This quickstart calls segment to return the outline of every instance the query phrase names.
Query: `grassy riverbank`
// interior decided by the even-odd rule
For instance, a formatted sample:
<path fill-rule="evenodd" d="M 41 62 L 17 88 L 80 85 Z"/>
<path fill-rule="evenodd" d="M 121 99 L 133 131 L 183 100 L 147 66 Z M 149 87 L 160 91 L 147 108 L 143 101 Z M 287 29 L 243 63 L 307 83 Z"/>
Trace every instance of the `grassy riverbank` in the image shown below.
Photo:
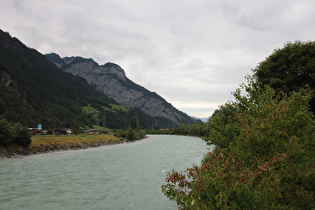
<path fill-rule="evenodd" d="M 96 134 L 94 135 L 46 135 L 32 136 L 32 143 L 27 147 L 23 147 L 19 145 L 15 144 L 11 144 L 6 146 L 0 146 L 0 157 L 4 158 L 5 157 L 19 157 L 31 154 L 35 154 L 49 152 L 64 150 L 87 149 L 85 148 L 96 147 L 106 145 L 118 144 L 121 143 L 126 142 L 129 140 L 119 138 L 111 134 Z"/>
<path fill-rule="evenodd" d="M 71 143 L 83 143 L 99 141 L 104 141 L 110 144 L 114 141 L 119 140 L 120 139 L 111 134 L 96 134 L 92 135 L 44 135 L 32 136 L 32 142 L 30 146 L 28 147 L 34 147 L 39 146 L 45 144 L 59 144 L 63 145 Z"/>

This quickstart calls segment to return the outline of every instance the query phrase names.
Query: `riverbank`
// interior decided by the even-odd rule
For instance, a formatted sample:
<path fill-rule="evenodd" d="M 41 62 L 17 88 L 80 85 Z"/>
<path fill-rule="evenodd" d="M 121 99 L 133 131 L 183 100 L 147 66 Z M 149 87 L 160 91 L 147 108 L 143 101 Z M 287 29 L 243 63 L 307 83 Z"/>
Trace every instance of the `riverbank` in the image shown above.
<path fill-rule="evenodd" d="M 96 134 L 94 135 L 48 135 L 32 136 L 32 143 L 27 147 L 23 147 L 19 145 L 15 144 L 11 144 L 6 146 L 0 146 L 0 158 L 10 158 L 23 157 L 27 155 L 45 153 L 57 151 L 68 150 L 74 150 L 85 149 L 93 147 L 97 147 L 105 145 L 110 145 L 123 143 L 128 142 L 128 140 L 116 137 L 112 134 Z"/>

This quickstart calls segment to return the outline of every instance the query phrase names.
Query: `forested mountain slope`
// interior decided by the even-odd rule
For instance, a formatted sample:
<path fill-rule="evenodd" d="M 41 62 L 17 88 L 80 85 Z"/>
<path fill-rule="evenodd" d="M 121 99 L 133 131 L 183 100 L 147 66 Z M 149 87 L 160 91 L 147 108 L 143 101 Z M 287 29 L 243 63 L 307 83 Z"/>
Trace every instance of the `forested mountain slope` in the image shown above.
<path fill-rule="evenodd" d="M 62 71 L 36 50 L 29 48 L 16 38 L 7 33 L 0 30 L 0 119 L 4 118 L 12 123 L 19 122 L 29 127 L 33 127 L 40 123 L 46 128 L 61 127 L 70 127 L 76 123 L 83 125 L 99 125 L 111 128 L 128 128 L 132 119 L 137 118 L 138 122 L 140 126 L 153 126 L 156 121 L 152 118 L 145 114 L 119 105 L 116 101 L 97 91 L 88 84 L 86 80 L 81 77 Z"/>

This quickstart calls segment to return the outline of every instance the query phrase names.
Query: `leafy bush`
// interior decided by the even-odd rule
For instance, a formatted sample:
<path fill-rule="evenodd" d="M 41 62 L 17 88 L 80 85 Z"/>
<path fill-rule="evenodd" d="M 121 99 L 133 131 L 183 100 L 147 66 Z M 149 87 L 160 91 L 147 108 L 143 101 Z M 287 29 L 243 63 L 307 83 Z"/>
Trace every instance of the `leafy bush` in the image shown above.
<path fill-rule="evenodd" d="M 71 133 L 76 135 L 82 133 L 82 131 L 79 125 L 77 124 L 76 124 L 72 126 L 71 129 Z"/>
<path fill-rule="evenodd" d="M 54 129 L 50 128 L 48 129 L 46 134 L 48 135 L 52 135 L 53 134 L 53 130 Z"/>
<path fill-rule="evenodd" d="M 10 125 L 5 119 L 1 119 L 3 120 L 0 120 L 0 144 L 4 144 L 2 145 L 9 144 L 11 142 L 11 138 Z"/>
<path fill-rule="evenodd" d="M 211 144 L 219 145 L 218 149 L 205 158 L 200 167 L 195 166 L 180 173 L 173 170 L 166 179 L 167 184 L 162 186 L 162 190 L 166 196 L 185 209 L 226 209 L 230 208 L 237 209 L 268 209 L 272 208 L 277 209 L 295 208 L 300 209 L 309 209 L 315 206 L 314 183 L 315 178 L 314 159 L 315 122 L 313 113 L 309 111 L 309 102 L 312 92 L 306 89 L 302 89 L 298 92 L 293 92 L 289 97 L 285 94 L 277 94 L 271 87 L 257 88 L 251 79 L 249 84 L 241 87 L 248 92 L 244 95 L 239 88 L 234 94 L 236 99 L 235 110 L 230 116 L 236 116 L 228 122 L 223 116 L 217 117 L 210 120 L 210 136 L 206 141 Z M 227 135 L 232 131 L 233 135 Z"/>
<path fill-rule="evenodd" d="M 208 156 L 209 161 L 203 162 L 200 167 L 196 166 L 188 169 L 184 172 L 180 173 L 173 171 L 166 177 L 167 184 L 162 186 L 162 190 L 166 196 L 175 201 L 185 209 L 283 209 L 291 208 L 302 209 L 309 209 L 314 203 L 315 198 L 313 189 L 314 183 L 314 169 L 311 173 L 308 169 L 313 166 L 308 165 L 306 169 L 301 166 L 296 168 L 297 164 L 291 164 L 294 154 L 277 154 L 270 158 L 263 160 L 256 157 L 250 165 L 245 161 L 239 158 L 237 154 L 233 153 L 227 156 L 218 150 L 218 154 L 209 153 Z"/>
<path fill-rule="evenodd" d="M 209 136 L 204 138 L 204 139 L 209 145 L 213 144 L 216 145 L 216 149 L 223 149 L 228 151 L 230 146 L 234 141 L 234 137 L 239 135 L 240 131 L 237 125 L 237 123 L 236 116 L 239 110 L 237 104 L 235 103 L 229 102 L 224 105 L 220 106 L 220 108 L 214 112 L 211 118 L 208 122 L 209 126 Z"/>
<path fill-rule="evenodd" d="M 10 127 L 12 138 L 12 142 L 15 143 L 19 144 L 25 147 L 26 147 L 31 144 L 31 136 L 29 130 L 25 127 L 18 123 L 17 123 Z"/>
<path fill-rule="evenodd" d="M 315 136 L 314 132 L 315 126 L 313 113 L 309 111 L 309 102 L 311 98 L 312 92 L 306 89 L 302 89 L 298 92 L 294 92 L 288 97 L 285 93 L 278 94 L 269 86 L 265 89 L 258 88 L 257 93 L 259 93 L 249 97 L 241 96 L 240 92 L 235 92 L 235 97 L 239 104 L 244 109 L 237 116 L 238 126 L 240 130 L 240 135 L 236 138 L 236 142 L 234 150 L 242 150 L 242 153 L 247 157 L 261 157 L 259 158 L 271 157 L 276 153 L 284 153 L 292 151 L 303 145 L 303 150 L 308 153 L 313 149 Z"/>
<path fill-rule="evenodd" d="M 269 85 L 277 92 L 281 92 L 290 93 L 293 91 L 298 91 L 300 87 L 305 87 L 305 85 L 309 85 L 311 89 L 314 89 L 315 81 L 314 67 L 315 67 L 315 41 L 302 42 L 298 41 L 294 43 L 287 43 L 283 48 L 274 50 L 272 54 L 270 55 L 253 70 L 256 81 L 259 86 L 262 87 L 265 85 Z M 315 96 L 310 100 L 311 110 L 315 114 Z"/>
<path fill-rule="evenodd" d="M 135 129 L 129 128 L 128 130 L 124 130 L 120 129 L 116 130 L 114 134 L 116 137 L 125 138 L 131 141 L 137 140 L 145 138 L 145 132 L 141 129 Z"/>
<path fill-rule="evenodd" d="M 137 132 L 135 132 L 137 131 L 131 128 L 129 128 L 126 133 L 126 137 L 127 139 L 132 141 L 133 140 L 139 139 L 139 136 Z"/>
<path fill-rule="evenodd" d="M 0 120 L 0 144 L 5 145 L 9 144 L 10 143 L 14 143 L 19 144 L 26 147 L 31 144 L 31 136 L 29 130 L 25 127 L 18 123 L 15 124 L 11 126 L 5 119 L 1 119 L 3 120 Z"/>
<path fill-rule="evenodd" d="M 123 129 L 119 129 L 114 132 L 114 136 L 122 138 L 125 138 L 126 133 L 125 132 Z"/>

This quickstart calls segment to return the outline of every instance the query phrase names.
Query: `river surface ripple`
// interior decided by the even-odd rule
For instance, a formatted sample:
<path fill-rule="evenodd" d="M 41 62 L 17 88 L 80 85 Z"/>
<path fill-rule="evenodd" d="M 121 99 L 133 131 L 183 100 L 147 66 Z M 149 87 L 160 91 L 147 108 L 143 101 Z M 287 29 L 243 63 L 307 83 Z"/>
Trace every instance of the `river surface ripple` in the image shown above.
<path fill-rule="evenodd" d="M 28 210 L 71 209 L 76 210 L 85 209 L 177 209 L 176 203 L 168 200 L 161 191 L 161 185 L 165 183 L 166 174 L 173 169 L 178 170 L 184 170 L 194 164 L 199 164 L 204 154 L 210 149 L 200 138 L 192 137 L 161 135 L 149 135 L 149 138 L 132 143 L 109 146 L 104 146 L 85 150 L 65 151 L 28 156 L 24 158 L 0 159 L 0 209 L 4 210 L 8 209 L 12 210 L 19 209 Z"/>

